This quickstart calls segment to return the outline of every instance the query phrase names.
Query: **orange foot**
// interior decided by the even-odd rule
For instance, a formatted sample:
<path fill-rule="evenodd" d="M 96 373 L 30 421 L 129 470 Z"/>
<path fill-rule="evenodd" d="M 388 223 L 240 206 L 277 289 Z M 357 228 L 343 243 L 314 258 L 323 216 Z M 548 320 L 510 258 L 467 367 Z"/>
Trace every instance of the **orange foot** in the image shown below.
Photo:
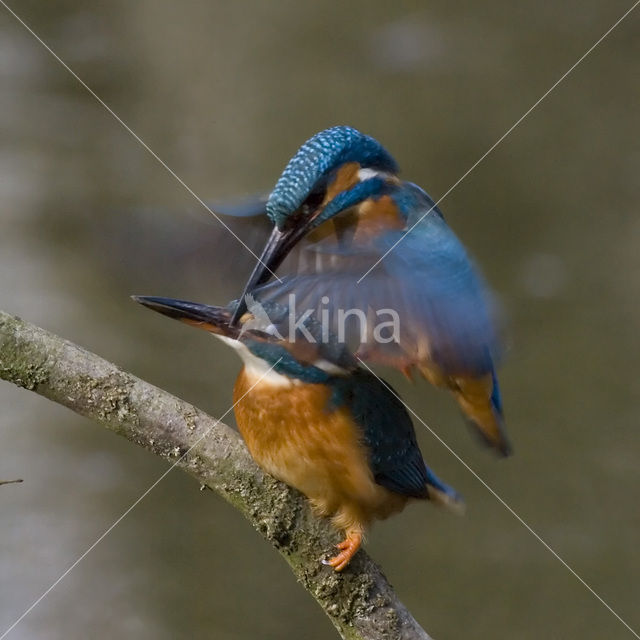
<path fill-rule="evenodd" d="M 342 551 L 338 555 L 326 561 L 326 564 L 330 565 L 337 571 L 342 571 L 349 563 L 360 547 L 362 540 L 362 534 L 359 532 L 348 532 L 344 541 L 335 546 Z"/>

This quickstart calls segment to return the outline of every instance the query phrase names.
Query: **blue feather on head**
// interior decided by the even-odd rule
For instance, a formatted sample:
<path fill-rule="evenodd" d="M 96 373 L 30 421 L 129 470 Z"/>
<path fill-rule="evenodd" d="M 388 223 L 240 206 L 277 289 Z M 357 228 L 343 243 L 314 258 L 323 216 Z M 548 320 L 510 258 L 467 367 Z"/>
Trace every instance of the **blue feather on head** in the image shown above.
<path fill-rule="evenodd" d="M 271 220 L 278 228 L 282 229 L 288 217 L 301 206 L 323 177 L 343 163 L 350 162 L 357 162 L 363 167 L 391 173 L 398 173 L 397 161 L 374 139 L 348 126 L 336 126 L 320 132 L 304 143 L 286 166 L 267 202 L 266 208 L 267 214 Z"/>

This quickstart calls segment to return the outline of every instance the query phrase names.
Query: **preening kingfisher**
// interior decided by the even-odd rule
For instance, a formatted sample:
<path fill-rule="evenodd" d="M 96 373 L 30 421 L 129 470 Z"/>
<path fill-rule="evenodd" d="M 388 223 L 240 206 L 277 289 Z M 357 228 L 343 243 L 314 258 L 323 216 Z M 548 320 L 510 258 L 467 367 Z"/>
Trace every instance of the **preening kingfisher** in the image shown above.
<path fill-rule="evenodd" d="M 504 428 L 502 405 L 494 361 L 500 352 L 493 307 L 483 279 L 430 196 L 414 184 L 399 179 L 397 162 L 375 139 L 347 126 L 338 126 L 320 132 L 307 141 L 290 160 L 266 203 L 265 212 L 275 227 L 244 290 L 262 302 L 289 303 L 293 293 L 298 310 L 308 308 L 326 319 L 333 333 L 342 334 L 362 361 L 395 367 L 410 377 L 415 369 L 432 384 L 451 390 L 466 418 L 487 444 L 506 457 L 512 450 Z M 370 314 L 383 309 L 397 313 L 399 327 L 393 340 L 383 340 L 374 331 L 343 322 L 347 310 L 358 309 Z M 297 257 L 279 276 L 281 280 L 266 284 L 291 252 Z M 231 321 L 236 323 L 246 309 L 243 295 Z"/>
<path fill-rule="evenodd" d="M 328 561 L 337 570 L 343 570 L 360 546 L 365 528 L 374 520 L 401 510 L 410 498 L 425 498 L 458 509 L 462 501 L 454 490 L 439 480 L 423 462 L 410 418 L 394 391 L 368 370 L 368 363 L 395 367 L 410 377 L 415 369 L 430 383 L 451 390 L 466 418 L 486 443 L 503 455 L 510 454 L 494 362 L 500 351 L 488 289 L 463 247 L 428 194 L 414 184 L 400 180 L 396 161 L 375 139 L 343 125 L 320 132 L 304 143 L 287 165 L 266 203 L 242 208 L 242 214 L 264 212 L 275 226 L 240 299 L 222 308 L 165 298 L 135 297 L 145 306 L 213 333 L 238 351 L 244 363 L 234 389 L 235 413 L 240 430 L 254 459 L 268 472 L 306 494 L 317 513 L 329 516 L 345 536 L 338 555 Z M 372 319 L 383 311 L 394 318 L 391 334 L 380 331 Z"/>
<path fill-rule="evenodd" d="M 300 326 L 315 338 L 311 343 L 298 334 L 285 339 L 275 336 L 283 326 L 288 312 L 274 304 L 253 306 L 232 325 L 230 320 L 239 303 L 218 307 L 166 298 L 135 296 L 135 300 L 154 310 L 210 332 L 238 351 L 244 365 L 236 381 L 233 396 L 238 427 L 252 456 L 264 470 L 305 494 L 318 514 L 332 517 L 334 525 L 345 533 L 345 539 L 338 545 L 339 553 L 325 562 L 338 571 L 345 568 L 360 546 L 365 529 L 373 519 L 385 518 L 403 508 L 409 499 L 428 499 L 458 511 L 463 501 L 455 490 L 444 483 L 426 466 L 419 448 L 411 420 L 403 404 L 386 383 L 362 368 L 350 352 L 331 335 L 329 341 L 322 340 L 322 327 L 311 317 Z"/>

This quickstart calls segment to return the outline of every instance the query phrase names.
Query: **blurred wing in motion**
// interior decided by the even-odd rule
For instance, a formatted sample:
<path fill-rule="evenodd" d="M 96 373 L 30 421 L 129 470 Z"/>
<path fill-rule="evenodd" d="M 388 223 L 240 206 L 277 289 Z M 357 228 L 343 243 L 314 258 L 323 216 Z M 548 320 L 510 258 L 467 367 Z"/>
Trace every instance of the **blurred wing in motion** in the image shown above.
<path fill-rule="evenodd" d="M 242 218 L 266 215 L 266 206 L 269 196 L 268 195 L 249 196 L 242 198 L 236 198 L 219 202 L 213 202 L 209 203 L 210 208 L 219 215 Z"/>
<path fill-rule="evenodd" d="M 266 205 L 270 195 L 249 196 L 209 203 L 210 208 L 220 217 L 225 227 L 214 221 L 217 226 L 215 233 L 211 233 L 207 241 L 208 247 L 217 256 L 228 256 L 228 249 L 234 241 L 230 236 L 230 232 L 236 235 L 253 253 L 241 248 L 234 252 L 233 260 L 219 260 L 220 264 L 219 272 L 224 274 L 227 269 L 236 276 L 242 271 L 242 278 L 249 274 L 269 236 L 273 226 L 266 214 Z M 284 272 L 296 273 L 308 265 L 309 253 L 304 250 L 310 241 L 304 237 L 290 252 L 283 265 Z"/>
<path fill-rule="evenodd" d="M 366 277 L 362 277 L 404 234 L 400 231 L 387 231 L 365 243 L 356 244 L 349 239 L 329 237 L 301 248 L 298 273 L 281 274 L 282 283 L 275 282 L 262 286 L 255 291 L 256 298 L 290 306 L 294 302 L 297 316 L 310 308 L 322 322 L 328 319 L 330 331 L 345 339 L 364 359 L 401 368 L 433 363 L 446 375 L 464 374 L 475 375 L 489 372 L 498 346 L 488 293 L 462 246 L 443 220 L 437 216 L 422 222 L 395 247 Z M 384 332 L 381 324 L 392 321 L 397 316 L 397 325 Z"/>

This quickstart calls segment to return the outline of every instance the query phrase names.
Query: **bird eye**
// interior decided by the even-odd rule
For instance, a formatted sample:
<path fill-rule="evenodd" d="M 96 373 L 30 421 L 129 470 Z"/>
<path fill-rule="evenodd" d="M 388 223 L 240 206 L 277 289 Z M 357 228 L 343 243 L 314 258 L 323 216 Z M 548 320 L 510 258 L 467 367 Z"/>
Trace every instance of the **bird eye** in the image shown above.
<path fill-rule="evenodd" d="M 325 188 L 316 188 L 310 193 L 302 205 L 301 210 L 302 215 L 306 217 L 312 214 L 322 203 L 324 199 L 325 195 Z"/>

